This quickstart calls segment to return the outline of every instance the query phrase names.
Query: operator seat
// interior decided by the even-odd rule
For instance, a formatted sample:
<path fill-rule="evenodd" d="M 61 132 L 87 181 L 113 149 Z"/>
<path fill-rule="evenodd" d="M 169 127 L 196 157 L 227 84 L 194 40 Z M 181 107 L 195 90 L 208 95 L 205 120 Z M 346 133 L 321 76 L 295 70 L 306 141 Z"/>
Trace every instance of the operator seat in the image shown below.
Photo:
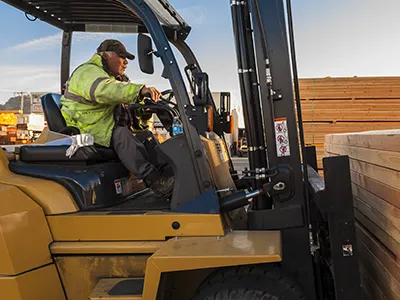
<path fill-rule="evenodd" d="M 67 126 L 64 117 L 62 116 L 61 109 L 62 105 L 61 100 L 62 94 L 49 93 L 41 96 L 41 102 L 44 114 L 50 131 L 68 135 L 73 135 L 80 134 L 79 128 Z M 105 147 L 98 145 L 91 147 L 86 147 L 79 149 L 75 156 L 75 160 L 82 161 L 96 161 L 119 160 L 118 156 L 112 148 Z M 28 160 L 30 161 L 40 159 L 42 162 L 45 157 L 51 157 L 52 161 L 69 160 L 65 155 L 65 150 L 69 147 L 65 146 L 61 146 L 57 147 L 52 147 L 47 149 L 33 148 L 29 149 L 26 147 L 22 153 L 27 152 L 30 154 L 25 156 L 27 161 L 29 156 L 34 157 Z"/>
<path fill-rule="evenodd" d="M 48 93 L 41 97 L 41 102 L 44 114 L 48 124 L 49 130 L 59 133 L 70 135 L 79 134 L 80 132 L 78 128 L 72 127 L 67 126 L 65 121 L 61 113 L 61 106 L 62 108 L 61 99 L 61 94 Z"/>
<path fill-rule="evenodd" d="M 65 187 L 73 196 L 77 204 L 81 210 L 89 210 L 111 206 L 125 200 L 125 196 L 117 188 L 117 183 L 121 184 L 129 177 L 130 173 L 123 165 L 113 149 L 96 145 L 82 147 L 70 158 L 66 156 L 66 150 L 70 147 L 67 145 L 24 145 L 19 148 L 19 160 L 10 162 L 9 167 L 11 171 L 17 174 L 50 180 L 57 182 Z M 56 132 L 69 135 L 80 134 L 79 130 L 74 127 L 68 127 L 61 113 L 61 95 L 55 94 L 47 94 L 41 97 L 41 101 L 44 113 L 50 130 Z"/>

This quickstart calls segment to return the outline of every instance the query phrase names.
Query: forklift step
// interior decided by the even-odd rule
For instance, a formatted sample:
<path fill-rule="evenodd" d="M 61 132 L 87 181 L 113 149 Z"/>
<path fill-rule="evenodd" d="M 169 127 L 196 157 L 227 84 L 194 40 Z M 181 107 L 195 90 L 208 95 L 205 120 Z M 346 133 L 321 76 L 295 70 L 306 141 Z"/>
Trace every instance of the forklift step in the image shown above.
<path fill-rule="evenodd" d="M 143 278 L 104 278 L 99 281 L 89 297 L 90 300 L 142 300 L 142 295 L 144 280 Z"/>

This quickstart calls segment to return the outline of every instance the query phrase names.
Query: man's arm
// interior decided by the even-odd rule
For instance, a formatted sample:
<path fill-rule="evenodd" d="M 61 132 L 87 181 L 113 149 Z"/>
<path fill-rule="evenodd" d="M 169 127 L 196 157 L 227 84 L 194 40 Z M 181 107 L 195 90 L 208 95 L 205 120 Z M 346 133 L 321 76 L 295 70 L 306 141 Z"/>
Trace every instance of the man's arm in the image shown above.
<path fill-rule="evenodd" d="M 91 90 L 94 91 L 94 98 L 97 103 L 108 104 L 122 104 L 120 103 L 131 104 L 137 102 L 142 90 L 146 85 L 140 84 L 136 84 L 128 82 L 122 82 L 112 78 L 105 78 L 102 80 L 98 80 L 99 82 L 97 86 L 92 85 Z"/>
<path fill-rule="evenodd" d="M 121 103 L 130 104 L 137 102 L 145 97 L 148 97 L 157 102 L 160 98 L 161 94 L 158 90 L 153 87 L 149 87 L 149 88 L 142 84 L 136 84 L 128 82 L 121 82 L 114 79 L 105 79 L 99 83 L 94 93 L 96 100 L 96 102 L 100 103 L 109 104 L 113 103 L 117 104 Z"/>
<path fill-rule="evenodd" d="M 137 84 L 119 81 L 114 78 L 109 76 L 103 69 L 96 65 L 83 65 L 74 72 L 69 81 L 68 88 L 68 92 L 82 97 L 89 102 L 112 105 L 125 103 L 128 104 L 134 103 L 137 101 L 140 91 L 144 86 L 144 84 Z"/>
<path fill-rule="evenodd" d="M 84 70 L 77 70 L 71 79 L 74 81 L 74 85 L 78 90 L 69 92 L 75 93 L 89 101 L 105 104 L 113 105 L 114 104 L 132 104 L 137 102 L 145 96 L 150 97 L 157 102 L 161 94 L 154 88 L 148 88 L 143 84 L 137 84 L 129 82 L 123 82 L 111 77 L 99 67 L 95 66 L 90 66 Z"/>

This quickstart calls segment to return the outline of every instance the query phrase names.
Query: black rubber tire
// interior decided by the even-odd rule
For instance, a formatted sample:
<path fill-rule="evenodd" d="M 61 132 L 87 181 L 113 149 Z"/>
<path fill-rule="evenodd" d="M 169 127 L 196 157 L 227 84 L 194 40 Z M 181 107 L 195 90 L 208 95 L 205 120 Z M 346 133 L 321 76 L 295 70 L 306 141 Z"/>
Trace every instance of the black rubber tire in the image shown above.
<path fill-rule="evenodd" d="M 226 268 L 218 270 L 209 276 L 200 286 L 192 300 L 305 300 L 306 298 L 300 289 L 294 282 L 284 275 L 279 267 L 267 265 L 256 265 L 252 266 L 246 266 Z"/>

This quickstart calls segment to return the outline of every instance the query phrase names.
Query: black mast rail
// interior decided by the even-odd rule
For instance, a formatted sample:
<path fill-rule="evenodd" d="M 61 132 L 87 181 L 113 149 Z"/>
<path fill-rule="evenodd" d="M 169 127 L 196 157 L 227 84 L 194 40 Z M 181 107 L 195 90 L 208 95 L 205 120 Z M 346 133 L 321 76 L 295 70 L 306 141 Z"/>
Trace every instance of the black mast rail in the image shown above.
<path fill-rule="evenodd" d="M 246 1 L 233 1 L 231 3 L 232 19 L 234 31 L 238 66 L 238 73 L 241 90 L 242 101 L 245 117 L 246 134 L 249 157 L 249 165 L 251 170 L 267 168 L 266 150 L 264 138 L 263 123 L 261 112 L 261 107 L 257 69 L 255 58 L 254 46 L 248 2 Z M 254 210 L 271 208 L 271 202 L 269 198 L 264 196 L 259 196 L 253 202 L 253 206 Z M 254 180 L 254 187 L 261 188 L 266 179 L 261 177 L 258 180 Z"/>

